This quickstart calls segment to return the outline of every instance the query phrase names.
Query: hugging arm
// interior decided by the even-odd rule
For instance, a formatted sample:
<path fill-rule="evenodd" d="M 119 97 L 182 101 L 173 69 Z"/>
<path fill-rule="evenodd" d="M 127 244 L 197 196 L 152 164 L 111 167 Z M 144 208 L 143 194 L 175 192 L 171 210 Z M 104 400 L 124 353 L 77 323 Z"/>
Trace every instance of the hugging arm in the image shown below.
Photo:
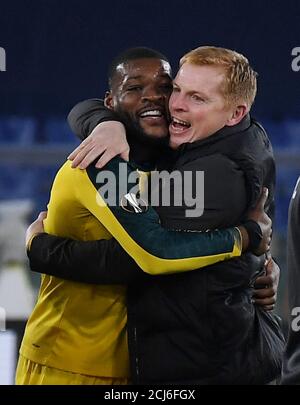
<path fill-rule="evenodd" d="M 153 209 L 140 215 L 126 212 L 120 206 L 110 207 L 103 203 L 100 208 L 95 202 L 95 189 L 91 181 L 85 181 L 81 188 L 85 187 L 84 192 L 80 193 L 82 199 L 86 199 L 89 193 L 89 209 L 118 241 L 123 246 L 123 251 L 114 240 L 109 240 L 86 242 L 80 242 L 44 235 L 34 238 L 29 251 L 29 256 L 33 270 L 43 271 L 53 275 L 62 268 L 61 277 L 77 277 L 77 281 L 108 283 L 123 283 L 136 277 L 138 270 L 132 259 L 128 260 L 128 256 L 125 251 L 130 255 L 143 271 L 152 275 L 165 274 L 191 270 L 203 267 L 221 260 L 241 255 L 242 242 L 239 229 L 233 228 L 226 230 L 200 233 L 196 232 L 182 232 L 170 231 L 161 227 L 158 216 Z M 128 269 L 129 275 L 125 271 L 117 274 L 116 278 L 112 279 L 114 273 L 123 269 Z M 84 279 L 74 275 L 82 271 Z M 258 210 L 263 210 L 263 203 Z M 125 276 L 121 280 L 118 275 Z"/>
<path fill-rule="evenodd" d="M 140 269 L 136 263 L 121 247 L 115 239 L 92 241 L 79 241 L 55 236 L 44 233 L 35 236 L 32 241 L 30 248 L 27 252 L 31 270 L 35 272 L 39 272 L 65 279 L 78 282 L 96 284 L 128 284 L 139 280 L 147 276 Z"/>
<path fill-rule="evenodd" d="M 68 122 L 72 131 L 83 141 L 67 158 L 72 161 L 72 168 L 80 167 L 85 170 L 97 158 L 96 167 L 101 168 L 111 159 L 118 155 L 125 160 L 129 160 L 129 146 L 127 141 L 125 128 L 120 119 L 117 113 L 112 110 L 105 107 L 103 101 L 99 99 L 89 99 L 75 105 L 68 115 Z"/>
<path fill-rule="evenodd" d="M 118 115 L 104 106 L 103 100 L 94 98 L 96 99 L 88 99 L 81 102 L 75 105 L 69 113 L 67 119 L 70 127 L 74 134 L 81 140 L 86 139 L 97 125 L 102 122 L 111 121 L 119 121 Z"/>

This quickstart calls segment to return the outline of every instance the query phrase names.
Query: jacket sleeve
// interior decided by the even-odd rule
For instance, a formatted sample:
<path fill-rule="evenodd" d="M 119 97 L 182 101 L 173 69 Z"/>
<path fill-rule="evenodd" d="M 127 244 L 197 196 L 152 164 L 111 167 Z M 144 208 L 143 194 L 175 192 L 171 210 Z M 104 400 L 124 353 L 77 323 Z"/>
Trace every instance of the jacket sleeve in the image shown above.
<path fill-rule="evenodd" d="M 102 99 L 90 99 L 80 102 L 74 106 L 68 115 L 67 119 L 70 127 L 72 131 L 79 139 L 83 140 L 89 136 L 92 131 L 99 123 L 107 121 L 119 121 L 118 115 L 111 110 L 105 107 Z"/>
<path fill-rule="evenodd" d="M 166 229 L 161 226 L 159 217 L 155 210 L 150 206 L 146 212 L 135 214 L 124 209 L 121 201 L 126 192 L 126 184 L 120 185 L 120 164 L 125 165 L 121 170 L 128 170 L 128 175 L 134 171 L 130 165 L 118 158 L 114 158 L 105 168 L 103 172 L 92 165 L 85 171 L 76 170 L 77 178 L 75 179 L 78 191 L 77 200 L 105 226 L 108 231 L 120 244 L 123 248 L 136 262 L 143 271 L 152 275 L 165 274 L 193 270 L 241 255 L 242 243 L 239 230 L 232 228 L 220 231 L 204 232 L 179 232 Z M 112 196 L 115 201 L 110 201 L 103 196 L 107 190 L 105 178 L 108 172 L 115 184 L 112 188 L 117 194 Z M 123 195 L 118 195 L 121 189 Z"/>
<path fill-rule="evenodd" d="M 73 281 L 96 284 L 128 284 L 145 278 L 148 276 L 141 271 L 136 263 L 122 248 L 115 239 L 92 241 L 77 241 L 70 239 L 55 236 L 44 233 L 38 235 L 33 238 L 30 248 L 27 252 L 32 271 L 50 275 Z"/>

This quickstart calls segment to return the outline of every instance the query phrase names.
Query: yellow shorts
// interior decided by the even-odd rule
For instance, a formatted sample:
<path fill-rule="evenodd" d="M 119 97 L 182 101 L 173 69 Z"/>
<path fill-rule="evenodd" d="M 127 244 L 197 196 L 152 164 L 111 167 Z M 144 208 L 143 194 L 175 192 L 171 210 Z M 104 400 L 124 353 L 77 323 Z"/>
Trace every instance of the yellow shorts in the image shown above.
<path fill-rule="evenodd" d="M 124 385 L 129 384 L 129 380 L 126 378 L 98 377 L 69 372 L 54 368 L 42 365 L 43 364 L 36 363 L 20 355 L 17 367 L 15 381 L 16 385 Z"/>

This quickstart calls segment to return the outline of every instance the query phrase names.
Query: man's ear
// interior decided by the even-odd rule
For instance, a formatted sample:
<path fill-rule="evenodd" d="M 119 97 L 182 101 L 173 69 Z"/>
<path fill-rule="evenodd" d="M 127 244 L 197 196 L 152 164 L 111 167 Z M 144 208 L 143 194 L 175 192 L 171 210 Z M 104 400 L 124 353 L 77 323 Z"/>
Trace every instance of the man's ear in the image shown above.
<path fill-rule="evenodd" d="M 240 105 L 239 105 L 233 110 L 231 115 L 228 119 L 226 125 L 229 126 L 233 126 L 238 124 L 245 116 L 249 111 L 248 107 L 246 104 L 242 104 Z"/>
<path fill-rule="evenodd" d="M 114 108 L 113 103 L 113 98 L 110 91 L 106 91 L 104 100 L 104 104 L 107 108 L 112 109 Z"/>

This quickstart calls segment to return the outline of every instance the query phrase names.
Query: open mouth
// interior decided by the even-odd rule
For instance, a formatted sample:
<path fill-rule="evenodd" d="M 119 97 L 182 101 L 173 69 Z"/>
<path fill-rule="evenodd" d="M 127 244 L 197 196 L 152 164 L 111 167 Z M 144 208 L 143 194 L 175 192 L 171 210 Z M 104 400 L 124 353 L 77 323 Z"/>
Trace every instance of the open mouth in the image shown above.
<path fill-rule="evenodd" d="M 171 124 L 172 128 L 177 131 L 183 131 L 191 127 L 191 124 L 188 122 L 183 120 L 177 119 L 179 118 L 172 117 Z"/>
<path fill-rule="evenodd" d="M 148 104 L 146 107 L 146 105 L 138 111 L 139 125 L 145 129 L 146 127 L 151 130 L 158 131 L 163 131 L 163 134 L 166 135 L 169 127 L 170 119 L 168 111 L 165 105 L 158 104 Z"/>
<path fill-rule="evenodd" d="M 154 105 L 150 106 L 150 105 L 146 107 L 145 107 L 139 111 L 139 118 L 143 121 L 150 125 L 168 125 L 169 123 L 169 115 L 165 107 L 160 105 Z"/>
<path fill-rule="evenodd" d="M 140 115 L 141 118 L 160 118 L 165 116 L 161 111 L 157 109 L 152 109 L 154 110 L 150 110 L 142 112 Z"/>

